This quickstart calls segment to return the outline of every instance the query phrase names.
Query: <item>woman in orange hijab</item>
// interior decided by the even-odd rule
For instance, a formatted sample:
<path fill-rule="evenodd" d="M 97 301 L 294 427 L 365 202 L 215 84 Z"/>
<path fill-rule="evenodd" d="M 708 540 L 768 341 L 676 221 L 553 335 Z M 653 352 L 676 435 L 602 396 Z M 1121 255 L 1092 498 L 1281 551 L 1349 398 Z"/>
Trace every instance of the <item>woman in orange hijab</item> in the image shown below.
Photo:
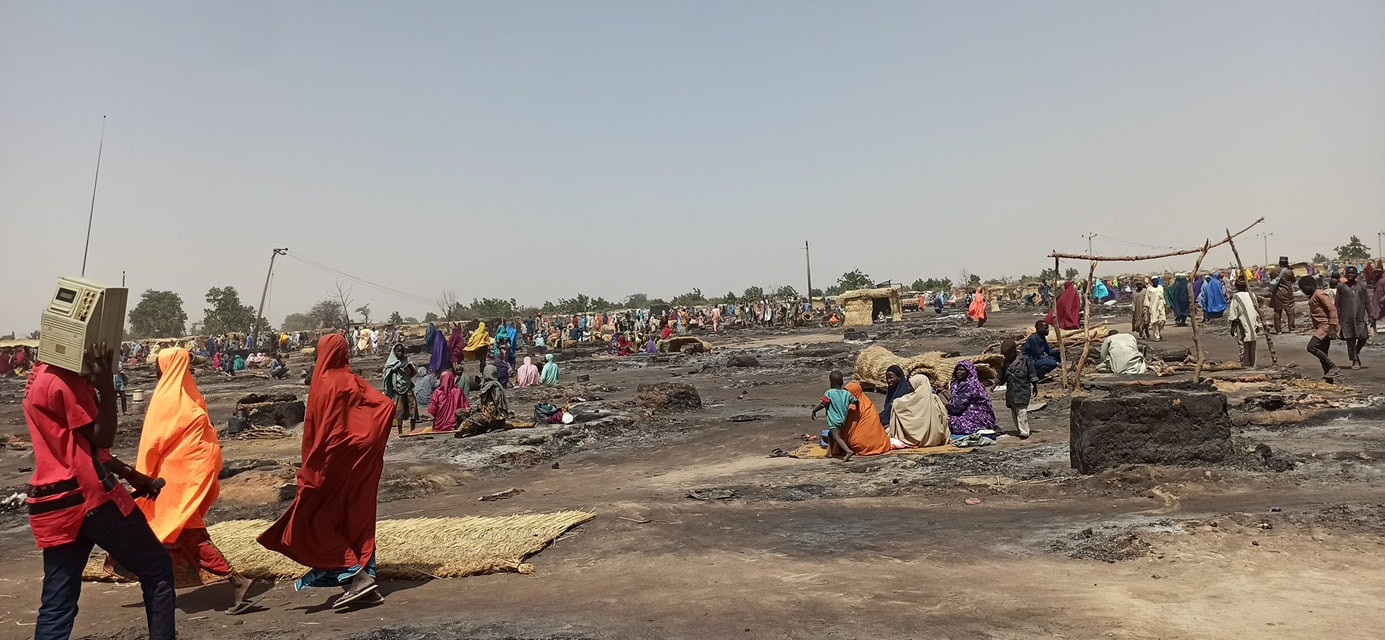
<path fill-rule="evenodd" d="M 880 420 L 879 411 L 857 381 L 846 384 L 845 389 L 857 400 L 856 404 L 850 407 L 843 432 L 844 439 L 854 455 L 870 456 L 883 454 L 891 450 L 890 440 Z"/>
<path fill-rule="evenodd" d="M 975 292 L 969 305 L 967 313 L 968 317 L 975 321 L 978 328 L 985 324 L 987 311 L 986 306 L 986 302 L 983 289 L 978 287 Z"/>
<path fill-rule="evenodd" d="M 149 402 L 140 441 L 136 469 L 149 477 L 162 479 L 167 483 L 156 499 L 142 498 L 135 500 L 154 533 L 168 549 L 174 564 L 176 587 L 189 587 L 229 580 L 235 589 L 234 603 L 227 613 L 242 613 L 252 604 L 244 600 L 252 581 L 236 573 L 209 537 L 204 520 L 205 515 L 219 494 L 218 476 L 222 467 L 222 457 L 216 431 L 209 420 L 205 402 L 189 370 L 189 352 L 182 348 L 165 348 L 158 353 L 157 365 L 159 380 Z"/>
<path fill-rule="evenodd" d="M 349 369 L 347 342 L 339 333 L 325 335 L 318 343 L 316 363 L 308 397 L 302 441 L 302 464 L 297 474 L 297 495 L 286 513 L 257 539 L 263 545 L 311 569 L 294 583 L 297 591 L 309 586 L 343 587 L 347 590 L 332 605 L 335 609 L 357 602 L 372 604 L 381 602 L 375 579 L 375 538 L 378 491 L 394 402 Z"/>

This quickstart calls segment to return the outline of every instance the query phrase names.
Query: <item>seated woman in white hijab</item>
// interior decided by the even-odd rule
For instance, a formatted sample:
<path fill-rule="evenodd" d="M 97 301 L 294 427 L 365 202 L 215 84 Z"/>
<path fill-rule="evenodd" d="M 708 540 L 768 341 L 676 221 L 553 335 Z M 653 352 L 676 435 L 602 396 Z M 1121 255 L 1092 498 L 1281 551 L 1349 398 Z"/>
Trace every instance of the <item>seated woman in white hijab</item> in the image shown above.
<path fill-rule="evenodd" d="M 914 391 L 895 400 L 892 406 L 891 421 L 885 428 L 895 448 L 912 447 L 931 447 L 946 444 L 949 440 L 948 414 L 943 400 L 934 391 L 928 378 L 923 375 L 915 375 L 909 379 Z"/>

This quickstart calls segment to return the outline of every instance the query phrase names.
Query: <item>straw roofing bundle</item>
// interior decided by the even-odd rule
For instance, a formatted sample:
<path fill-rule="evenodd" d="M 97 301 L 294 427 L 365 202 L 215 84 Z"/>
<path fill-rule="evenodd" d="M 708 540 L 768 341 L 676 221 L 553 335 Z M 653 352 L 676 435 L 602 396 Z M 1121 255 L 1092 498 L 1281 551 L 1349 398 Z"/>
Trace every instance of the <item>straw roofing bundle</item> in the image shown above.
<path fill-rule="evenodd" d="M 416 518 L 379 521 L 377 525 L 377 576 L 391 579 L 444 578 L 503 572 L 529 573 L 533 568 L 522 560 L 541 550 L 566 531 L 595 517 L 592 512 L 564 511 L 552 513 L 489 517 Z M 236 570 L 248 577 L 256 579 L 285 579 L 301 577 L 308 569 L 275 552 L 265 549 L 255 539 L 273 523 L 261 520 L 234 520 L 211 525 L 208 530 L 212 540 Z M 102 555 L 88 563 L 84 577 L 88 580 L 115 580 L 104 568 Z"/>
<path fill-rule="evenodd" d="M 979 378 L 988 387 L 993 386 L 997 378 L 997 373 L 1004 361 L 1003 355 L 996 353 L 947 358 L 940 352 L 930 352 L 910 358 L 899 357 L 881 346 L 870 346 L 859 355 L 855 365 L 854 378 L 864 385 L 880 389 L 886 388 L 885 372 L 892 365 L 898 365 L 904 370 L 906 378 L 918 374 L 926 375 L 935 387 L 946 387 L 951 381 L 953 371 L 957 363 L 964 360 L 971 360 L 976 366 Z"/>

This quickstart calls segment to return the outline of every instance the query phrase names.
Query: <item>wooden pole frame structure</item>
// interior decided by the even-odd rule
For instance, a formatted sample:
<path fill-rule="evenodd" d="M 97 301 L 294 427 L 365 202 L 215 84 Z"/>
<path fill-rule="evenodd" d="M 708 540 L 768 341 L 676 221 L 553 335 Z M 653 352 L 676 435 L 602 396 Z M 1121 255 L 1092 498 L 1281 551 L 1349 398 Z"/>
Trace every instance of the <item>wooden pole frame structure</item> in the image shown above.
<path fill-rule="evenodd" d="M 1277 356 L 1270 333 L 1264 327 L 1264 316 L 1261 309 L 1259 298 L 1253 294 L 1250 295 L 1257 314 L 1261 320 L 1261 332 L 1265 339 L 1272 362 L 1272 366 L 1278 366 Z M 1227 242 L 1231 248 L 1237 264 L 1238 270 L 1238 278 L 1243 276 L 1245 269 L 1242 261 L 1234 241 Z M 1228 240 L 1230 240 L 1230 232 L 1227 228 Z M 1249 283 L 1247 280 L 1247 291 L 1249 291 Z M 1233 290 L 1234 288 L 1234 279 L 1233 280 Z"/>
<path fill-rule="evenodd" d="M 1205 354 L 1200 339 L 1200 330 L 1196 316 L 1196 300 L 1193 294 L 1192 281 L 1188 290 L 1190 302 L 1190 321 L 1194 345 L 1197 355 L 1193 381 L 1196 385 L 1201 382 L 1201 376 L 1205 361 Z M 1193 278 L 1199 277 L 1200 267 L 1211 246 L 1208 240 L 1199 254 L 1193 270 Z"/>
<path fill-rule="evenodd" d="M 1198 255 L 1191 278 L 1197 278 L 1203 259 L 1212 248 L 1232 243 L 1234 238 L 1244 234 L 1264 221 L 1264 217 L 1260 217 L 1244 228 L 1234 233 L 1228 232 L 1225 238 L 1213 243 L 1207 238 L 1202 246 L 1185 250 L 1179 250 L 1158 254 L 1127 256 L 1100 256 L 1089 254 L 1073 254 L 1053 252 L 1049 254 L 1057 264 L 1059 259 L 1087 260 L 1090 264 L 1087 290 L 1082 292 L 1084 307 L 1083 329 L 1084 333 L 1084 344 L 1082 356 L 1075 369 L 1072 391 L 1078 394 L 1081 390 L 1081 374 L 1091 349 L 1092 335 L 1089 325 L 1091 303 L 1086 298 L 1093 289 L 1095 270 L 1098 262 L 1133 262 L 1153 260 L 1194 254 Z M 1189 292 L 1190 306 L 1190 316 L 1194 345 L 1197 352 L 1197 362 L 1194 372 L 1194 383 L 1200 383 L 1202 370 L 1205 362 L 1205 354 L 1201 345 L 1201 332 L 1196 320 L 1195 301 L 1190 280 Z M 1062 349 L 1062 334 L 1059 328 L 1060 350 Z"/>
<path fill-rule="evenodd" d="M 1066 370 L 1066 359 L 1065 346 L 1061 327 L 1051 327 L 1057 333 L 1060 356 L 1058 369 L 1061 383 L 1066 390 L 1068 387 L 1068 380 Z M 1055 279 L 1053 289 L 1050 296 L 1050 316 L 1057 322 L 1056 305 L 1056 301 L 1058 297 L 1061 274 L 1059 273 L 1060 263 L 1060 259 L 1054 257 L 1055 265 L 1054 269 L 1055 275 Z"/>

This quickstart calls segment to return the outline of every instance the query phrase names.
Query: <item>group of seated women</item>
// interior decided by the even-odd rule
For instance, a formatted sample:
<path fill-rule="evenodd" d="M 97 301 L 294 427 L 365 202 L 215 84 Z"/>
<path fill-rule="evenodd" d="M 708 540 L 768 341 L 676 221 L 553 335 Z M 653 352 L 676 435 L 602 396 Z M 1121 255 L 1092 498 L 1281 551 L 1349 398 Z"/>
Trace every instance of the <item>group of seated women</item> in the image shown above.
<path fill-rule="evenodd" d="M 936 392 L 928 378 L 920 374 L 907 379 L 901 366 L 890 366 L 886 373 L 887 393 L 882 407 L 878 409 L 859 384 L 853 381 L 843 387 L 857 400 L 848 413 L 842 436 L 854 455 L 866 456 L 883 454 L 893 449 L 938 446 L 983 432 L 988 433 L 995 429 L 997 424 L 990 394 L 979 378 L 974 363 L 962 360 L 955 367 L 946 395 Z"/>

